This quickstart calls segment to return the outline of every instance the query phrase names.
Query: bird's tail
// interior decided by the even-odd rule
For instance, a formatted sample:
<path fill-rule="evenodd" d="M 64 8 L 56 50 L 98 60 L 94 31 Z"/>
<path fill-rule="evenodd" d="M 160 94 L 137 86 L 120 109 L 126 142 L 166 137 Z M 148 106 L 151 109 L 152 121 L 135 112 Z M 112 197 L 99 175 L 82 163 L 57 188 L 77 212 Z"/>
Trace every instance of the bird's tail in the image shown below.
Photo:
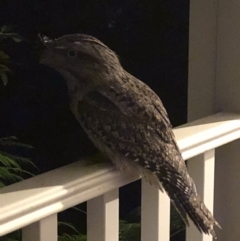
<path fill-rule="evenodd" d="M 216 235 L 213 228 L 215 226 L 221 228 L 217 221 L 215 219 L 212 214 L 201 200 L 199 196 L 195 193 L 193 192 L 191 196 L 185 195 L 187 194 L 179 190 L 176 186 L 174 187 L 170 184 L 165 182 L 166 183 L 162 183 L 172 202 L 180 214 L 187 225 L 188 225 L 187 214 L 201 233 L 202 232 L 206 234 L 211 234 L 216 239 Z"/>

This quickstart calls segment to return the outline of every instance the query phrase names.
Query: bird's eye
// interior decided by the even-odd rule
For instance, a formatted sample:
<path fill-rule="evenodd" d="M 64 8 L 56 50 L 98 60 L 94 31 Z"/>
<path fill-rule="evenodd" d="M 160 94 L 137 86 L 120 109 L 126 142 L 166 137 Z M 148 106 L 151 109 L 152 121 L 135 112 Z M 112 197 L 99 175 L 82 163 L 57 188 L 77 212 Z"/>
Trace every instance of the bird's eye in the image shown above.
<path fill-rule="evenodd" d="M 68 57 L 72 58 L 76 57 L 77 54 L 75 50 L 71 49 L 68 51 Z"/>

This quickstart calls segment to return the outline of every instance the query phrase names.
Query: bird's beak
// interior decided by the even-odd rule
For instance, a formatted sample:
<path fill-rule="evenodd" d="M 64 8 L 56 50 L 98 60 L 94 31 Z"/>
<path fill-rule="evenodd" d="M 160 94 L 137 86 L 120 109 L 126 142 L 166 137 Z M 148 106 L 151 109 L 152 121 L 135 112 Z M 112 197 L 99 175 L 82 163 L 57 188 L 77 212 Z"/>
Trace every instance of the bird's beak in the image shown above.
<path fill-rule="evenodd" d="M 39 39 L 41 43 L 42 43 L 44 48 L 43 47 L 43 51 L 40 58 L 40 64 L 47 64 L 48 66 L 49 49 L 51 53 L 51 48 L 53 45 L 53 40 L 49 38 L 46 36 L 39 34 L 38 35 Z"/>
<path fill-rule="evenodd" d="M 47 47 L 52 45 L 53 44 L 53 40 L 44 35 L 38 34 L 38 36 L 40 40 L 40 41 L 43 45 Z"/>

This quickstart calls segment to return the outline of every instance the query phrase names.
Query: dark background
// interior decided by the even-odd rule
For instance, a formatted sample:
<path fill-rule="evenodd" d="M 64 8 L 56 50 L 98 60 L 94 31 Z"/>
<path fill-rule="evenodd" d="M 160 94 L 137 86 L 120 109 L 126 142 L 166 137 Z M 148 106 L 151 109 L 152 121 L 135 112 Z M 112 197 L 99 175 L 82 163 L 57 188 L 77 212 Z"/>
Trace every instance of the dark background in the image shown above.
<path fill-rule="evenodd" d="M 0 25 L 14 25 L 14 32 L 18 33 L 26 40 L 19 43 L 7 41 L 5 51 L 11 58 L 12 62 L 9 66 L 12 72 L 9 76 L 9 84 L 5 87 L 0 83 L 0 137 L 12 135 L 16 136 L 23 142 L 32 144 L 35 148 L 30 155 L 34 162 L 42 172 L 61 166 L 80 159 L 82 157 L 93 154 L 96 150 L 83 132 L 79 125 L 72 115 L 68 106 L 67 90 L 63 78 L 53 70 L 47 67 L 38 65 L 37 57 L 37 34 L 41 33 L 53 38 L 72 33 L 85 33 L 97 37 L 117 53 L 125 69 L 149 85 L 161 98 L 168 112 L 173 126 L 179 125 L 186 122 L 187 100 L 188 31 L 189 13 L 189 1 L 183 0 L 94 0 L 50 0 L 46 1 L 34 0 L 1 0 L 0 7 Z M 140 185 L 138 181 L 121 189 L 121 208 L 120 213 L 122 218 L 140 204 Z"/>

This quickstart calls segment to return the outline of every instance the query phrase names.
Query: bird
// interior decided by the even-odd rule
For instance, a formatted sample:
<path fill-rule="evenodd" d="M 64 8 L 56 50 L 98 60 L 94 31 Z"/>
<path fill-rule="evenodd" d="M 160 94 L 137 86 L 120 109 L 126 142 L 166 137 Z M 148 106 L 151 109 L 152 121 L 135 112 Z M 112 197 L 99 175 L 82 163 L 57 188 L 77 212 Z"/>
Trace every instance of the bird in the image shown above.
<path fill-rule="evenodd" d="M 214 227 L 221 227 L 198 195 L 194 181 L 190 176 L 177 144 L 167 112 L 159 96 L 146 84 L 126 71 L 122 66 L 119 58 L 115 52 L 97 38 L 84 34 L 70 34 L 54 39 L 39 34 L 40 41 L 44 47 L 40 60 L 40 63 L 53 68 L 62 75 L 66 82 L 70 99 L 70 107 L 73 114 L 97 149 L 108 157 L 120 172 L 139 175 L 144 178 L 150 183 L 166 193 L 186 224 L 189 225 L 188 216 L 201 233 L 209 234 L 216 238 Z"/>

